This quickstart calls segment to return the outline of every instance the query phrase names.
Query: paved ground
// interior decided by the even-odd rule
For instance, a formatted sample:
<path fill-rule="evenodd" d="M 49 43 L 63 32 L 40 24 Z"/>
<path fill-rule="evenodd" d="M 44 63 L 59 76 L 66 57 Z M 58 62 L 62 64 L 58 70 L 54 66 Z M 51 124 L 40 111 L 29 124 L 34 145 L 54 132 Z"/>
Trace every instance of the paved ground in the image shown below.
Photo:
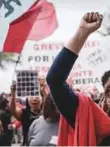
<path fill-rule="evenodd" d="M 20 144 L 14 144 L 10 145 L 13 146 L 20 147 Z"/>

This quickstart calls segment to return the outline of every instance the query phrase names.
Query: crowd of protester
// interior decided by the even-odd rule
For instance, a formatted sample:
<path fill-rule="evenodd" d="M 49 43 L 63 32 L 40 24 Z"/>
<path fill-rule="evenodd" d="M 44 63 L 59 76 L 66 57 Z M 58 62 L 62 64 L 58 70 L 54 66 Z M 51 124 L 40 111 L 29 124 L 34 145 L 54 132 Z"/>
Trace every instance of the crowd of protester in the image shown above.
<path fill-rule="evenodd" d="M 25 99 L 22 99 L 16 98 L 16 89 L 15 84 L 12 84 L 10 92 L 10 94 L 2 93 L 0 95 L 0 146 L 10 146 L 13 144 L 25 145 L 30 146 L 37 146 L 44 145 L 48 146 L 53 145 L 51 146 L 56 145 L 56 139 L 58 134 L 58 130 L 60 114 L 53 100 L 45 79 L 43 76 L 40 80 L 41 92 L 41 97 L 29 97 L 24 100 Z M 103 95 L 95 86 L 90 90 L 92 91 L 86 91 L 86 89 L 82 89 L 78 88 L 74 89 L 73 87 L 73 90 L 77 92 L 83 92 L 90 96 L 91 96 L 92 100 L 98 104 L 100 104 L 102 100 L 102 95 Z M 110 72 L 109 71 L 107 76 L 110 76 Z"/>
<path fill-rule="evenodd" d="M 41 95 L 39 96 L 30 96 L 25 99 L 26 100 L 22 99 L 16 97 L 16 84 L 14 81 L 13 83 L 10 90 L 10 94 L 1 93 L 3 94 L 0 95 L 0 146 L 9 146 L 14 143 L 18 143 L 22 145 L 27 145 L 28 143 L 28 132 L 29 128 L 33 122 L 34 120 L 39 119 L 39 117 L 43 115 L 44 108 L 45 102 L 45 98 L 47 97 L 48 93 L 48 88 L 47 86 L 44 78 L 40 78 Z M 7 138 L 9 141 L 10 142 L 6 141 Z"/>

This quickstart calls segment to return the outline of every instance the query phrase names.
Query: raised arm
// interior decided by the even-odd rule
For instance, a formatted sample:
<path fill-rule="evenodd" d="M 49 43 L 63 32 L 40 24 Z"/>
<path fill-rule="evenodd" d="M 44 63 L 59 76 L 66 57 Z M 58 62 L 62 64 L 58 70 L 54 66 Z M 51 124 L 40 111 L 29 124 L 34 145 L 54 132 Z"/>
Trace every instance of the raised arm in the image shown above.
<path fill-rule="evenodd" d="M 54 61 L 48 73 L 47 78 L 47 82 L 49 86 L 51 93 L 56 104 L 58 108 L 62 114 L 67 120 L 70 124 L 73 124 L 73 120 L 75 119 L 76 110 L 78 105 L 78 97 L 68 85 L 66 82 L 66 80 L 77 58 L 80 51 L 89 35 L 100 27 L 102 20 L 102 15 L 101 15 L 97 13 L 87 13 L 83 18 L 76 32 L 76 33 L 65 46 L 58 55 Z"/>
<path fill-rule="evenodd" d="M 10 110 L 15 118 L 19 120 L 21 120 L 22 110 L 16 107 L 16 93 L 15 95 L 16 91 L 15 93 L 16 89 L 16 85 L 13 83 L 11 87 L 11 93 L 10 106 Z"/>

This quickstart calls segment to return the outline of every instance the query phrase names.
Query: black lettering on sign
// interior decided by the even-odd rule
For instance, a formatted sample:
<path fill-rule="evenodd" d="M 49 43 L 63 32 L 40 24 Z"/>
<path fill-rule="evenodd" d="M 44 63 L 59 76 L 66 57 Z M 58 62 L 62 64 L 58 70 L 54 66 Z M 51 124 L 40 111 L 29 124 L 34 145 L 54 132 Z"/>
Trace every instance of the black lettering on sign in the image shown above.
<path fill-rule="evenodd" d="M 2 5 L 3 3 L 6 10 L 7 9 L 8 10 L 5 15 L 5 17 L 7 17 L 13 13 L 14 9 L 14 8 L 11 4 L 11 2 L 13 2 L 17 4 L 19 6 L 21 6 L 22 5 L 20 1 L 21 0 L 0 0 L 2 1 Z"/>
<path fill-rule="evenodd" d="M 49 58 L 48 56 L 43 56 L 43 62 L 48 62 Z"/>
<path fill-rule="evenodd" d="M 97 78 L 87 78 L 79 79 L 75 79 L 73 80 L 73 84 L 81 85 L 82 84 L 93 84 L 100 83 L 101 82 L 99 78 L 95 77 Z"/>
<path fill-rule="evenodd" d="M 31 56 L 29 56 L 28 59 L 29 63 L 32 59 L 33 61 L 33 57 Z"/>
<path fill-rule="evenodd" d="M 94 81 L 94 83 L 100 83 L 100 80 L 97 78 L 95 78 Z"/>
<path fill-rule="evenodd" d="M 41 61 L 41 57 L 39 56 L 35 56 L 35 60 L 36 62 L 40 62 Z"/>

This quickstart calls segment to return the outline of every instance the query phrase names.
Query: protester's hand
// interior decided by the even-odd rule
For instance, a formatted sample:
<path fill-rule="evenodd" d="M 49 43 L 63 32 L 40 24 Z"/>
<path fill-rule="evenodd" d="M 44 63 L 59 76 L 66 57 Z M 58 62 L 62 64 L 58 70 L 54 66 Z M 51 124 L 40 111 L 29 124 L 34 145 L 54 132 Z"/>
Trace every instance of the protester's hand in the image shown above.
<path fill-rule="evenodd" d="M 14 80 L 11 87 L 11 93 L 12 95 L 15 94 L 16 90 L 16 82 Z"/>
<path fill-rule="evenodd" d="M 86 13 L 83 18 L 80 24 L 80 28 L 81 28 L 85 29 L 88 33 L 92 33 L 98 29 L 98 27 L 99 29 L 102 23 L 103 17 L 103 15 L 102 15 L 97 12 L 93 13 L 95 12 L 90 12 L 92 13 Z"/>

